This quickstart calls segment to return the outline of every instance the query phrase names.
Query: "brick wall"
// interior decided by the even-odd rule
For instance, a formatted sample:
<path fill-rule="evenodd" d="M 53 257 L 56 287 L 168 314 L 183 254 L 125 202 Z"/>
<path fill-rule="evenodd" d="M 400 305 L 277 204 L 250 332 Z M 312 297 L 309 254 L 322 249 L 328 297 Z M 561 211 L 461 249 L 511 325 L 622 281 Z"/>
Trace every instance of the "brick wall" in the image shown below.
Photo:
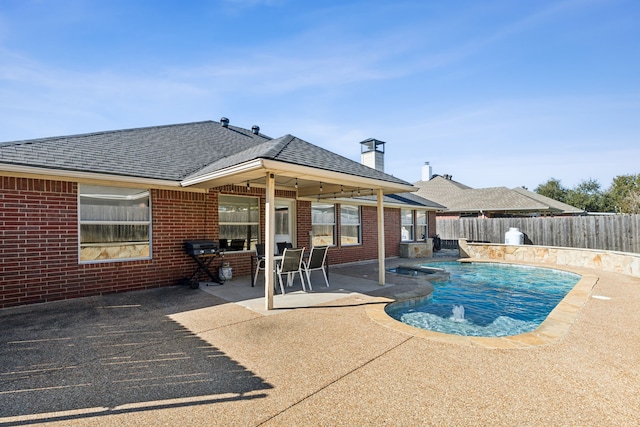
<path fill-rule="evenodd" d="M 363 206 L 361 210 L 362 232 L 362 244 L 351 246 L 337 246 L 329 248 L 329 258 L 331 264 L 335 264 L 377 259 L 378 251 L 377 208 L 373 206 Z M 385 257 L 399 257 L 400 229 L 400 209 L 385 208 Z M 297 241 L 299 246 L 305 246 L 310 251 L 309 234 L 312 230 L 311 217 L 311 202 L 303 201 L 297 201 Z M 336 205 L 336 212 L 339 213 L 339 205 Z M 339 217 L 336 226 L 339 230 Z"/>
<path fill-rule="evenodd" d="M 54 299 L 64 298 L 65 294 L 78 294 L 74 283 L 78 277 L 78 270 L 72 267 L 77 265 L 78 250 L 77 229 L 77 184 L 68 182 L 37 180 L 24 178 L 2 177 L 0 184 L 0 237 L 2 241 L 0 248 L 0 307 L 36 302 L 41 302 L 43 298 Z"/>
<path fill-rule="evenodd" d="M 434 238 L 437 233 L 436 223 L 436 219 L 437 217 L 436 212 L 428 212 L 428 217 L 427 215 L 428 221 L 428 237 Z"/>
<path fill-rule="evenodd" d="M 108 293 L 172 285 L 181 278 L 190 276 L 196 268 L 195 262 L 184 253 L 183 241 L 195 239 L 219 239 L 217 199 L 220 192 L 256 196 L 260 197 L 262 235 L 264 235 L 264 189 L 242 187 L 224 188 L 204 193 L 151 189 L 152 218 L 152 260 L 103 262 L 86 264 L 78 263 L 78 183 L 26 178 L 0 177 L 0 308 L 31 303 L 35 303 Z M 330 248 L 329 261 L 333 264 L 377 259 L 377 209 L 372 206 L 363 206 L 362 211 L 362 245 Z M 385 248 L 387 257 L 398 256 L 400 239 L 400 210 L 387 208 L 385 212 Z M 296 201 L 298 246 L 309 247 L 309 233 L 311 229 L 311 202 Z M 251 253 L 226 253 L 223 259 L 232 265 L 234 276 L 248 275 L 251 268 Z M 295 192 L 277 191 L 276 197 L 295 198 Z"/>
<path fill-rule="evenodd" d="M 183 252 L 183 241 L 189 239 L 217 237 L 217 228 L 211 216 L 217 213 L 217 199 L 214 194 L 209 194 L 162 190 L 152 190 L 153 226 L 153 260 L 106 262 L 90 264 L 78 264 L 78 183 L 24 178 L 2 177 L 0 181 L 0 237 L 2 241 L 0 248 L 0 308 L 18 305 L 130 290 L 172 285 L 181 277 L 188 276 L 195 270 L 195 262 Z"/>

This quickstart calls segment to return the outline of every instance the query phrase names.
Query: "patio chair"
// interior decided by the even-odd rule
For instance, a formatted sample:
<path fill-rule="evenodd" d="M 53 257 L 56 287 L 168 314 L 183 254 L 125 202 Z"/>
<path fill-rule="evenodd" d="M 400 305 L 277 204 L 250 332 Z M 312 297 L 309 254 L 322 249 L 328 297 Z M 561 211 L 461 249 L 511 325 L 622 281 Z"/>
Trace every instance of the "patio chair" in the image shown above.
<path fill-rule="evenodd" d="M 246 239 L 232 239 L 229 248 L 230 251 L 240 251 L 244 250 L 245 240 Z"/>
<path fill-rule="evenodd" d="M 281 255 L 283 254 L 285 249 L 289 248 L 289 249 L 293 248 L 292 243 L 288 242 L 277 242 L 276 245 L 278 254 Z"/>
<path fill-rule="evenodd" d="M 299 275 L 301 280 L 303 291 L 306 291 L 303 273 L 302 261 L 304 250 L 304 248 L 300 249 L 296 249 L 286 248 L 282 256 L 282 261 L 277 264 L 276 273 L 278 277 L 280 288 L 283 295 L 285 294 L 282 278 L 282 274 L 287 274 L 287 286 L 290 286 L 295 277 L 296 271 Z"/>
<path fill-rule="evenodd" d="M 228 239 L 220 239 L 219 242 L 219 246 L 220 250 L 226 250 L 229 248 L 229 244 Z"/>
<path fill-rule="evenodd" d="M 321 270 L 323 274 L 327 288 L 329 285 L 328 278 L 325 269 L 328 246 L 318 246 L 316 247 L 312 247 L 308 260 L 303 265 L 307 278 L 308 285 L 310 290 L 312 290 L 311 279 L 311 272 L 315 270 Z"/>
<path fill-rule="evenodd" d="M 265 269 L 265 243 L 256 243 L 256 258 L 255 260 L 256 264 L 255 268 L 256 268 L 254 280 L 255 284 L 257 281 L 258 275 L 261 270 L 264 271 Z"/>

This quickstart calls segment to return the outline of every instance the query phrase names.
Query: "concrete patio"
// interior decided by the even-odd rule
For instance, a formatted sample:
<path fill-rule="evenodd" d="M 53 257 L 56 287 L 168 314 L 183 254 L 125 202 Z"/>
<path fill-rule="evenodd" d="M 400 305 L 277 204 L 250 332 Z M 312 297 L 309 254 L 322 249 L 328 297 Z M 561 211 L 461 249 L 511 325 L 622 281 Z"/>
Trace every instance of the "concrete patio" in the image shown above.
<path fill-rule="evenodd" d="M 276 310 L 264 312 L 263 287 L 251 288 L 248 277 L 235 278 L 224 285 L 193 290 L 186 287 L 173 287 L 87 298 L 0 310 L 0 425 L 231 425 L 246 426 L 275 425 L 640 425 L 640 314 L 640 278 L 585 269 L 583 273 L 599 276 L 596 284 L 568 332 L 549 344 L 523 348 L 500 349 L 435 341 L 406 329 L 385 326 L 368 316 L 372 307 L 381 307 L 392 299 L 429 292 L 429 284 L 405 283 L 400 276 L 388 277 L 389 285 L 377 285 L 376 263 L 330 267 L 330 289 L 325 287 L 321 278 L 314 280 L 314 292 L 302 293 L 294 286 L 288 294 L 275 296 Z M 390 266 L 408 260 L 389 260 Z"/>

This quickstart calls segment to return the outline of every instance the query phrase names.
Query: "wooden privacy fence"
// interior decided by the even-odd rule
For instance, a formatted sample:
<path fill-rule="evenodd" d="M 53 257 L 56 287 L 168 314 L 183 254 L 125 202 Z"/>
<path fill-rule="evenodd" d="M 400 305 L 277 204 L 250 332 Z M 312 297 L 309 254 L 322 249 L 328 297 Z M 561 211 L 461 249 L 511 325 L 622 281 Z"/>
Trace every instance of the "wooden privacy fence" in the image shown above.
<path fill-rule="evenodd" d="M 550 217 L 520 218 L 480 218 L 438 219 L 436 223 L 436 232 L 444 242 L 465 238 L 471 241 L 483 241 L 493 243 L 504 243 L 505 234 L 511 226 L 517 228 L 525 234 L 525 244 L 607 250 L 640 253 L 640 215 L 603 215 L 601 216 Z"/>

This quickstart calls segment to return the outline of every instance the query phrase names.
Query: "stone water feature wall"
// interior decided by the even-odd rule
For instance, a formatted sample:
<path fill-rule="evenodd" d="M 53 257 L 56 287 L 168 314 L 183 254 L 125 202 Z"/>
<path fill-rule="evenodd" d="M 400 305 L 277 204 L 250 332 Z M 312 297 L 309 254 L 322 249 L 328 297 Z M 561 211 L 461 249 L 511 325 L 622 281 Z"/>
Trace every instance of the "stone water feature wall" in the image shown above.
<path fill-rule="evenodd" d="M 427 238 L 425 242 L 404 242 L 400 243 L 399 248 L 399 256 L 402 258 L 429 258 L 433 256 L 433 238 Z"/>
<path fill-rule="evenodd" d="M 530 263 L 537 263 L 563 265 L 596 269 L 640 277 L 640 254 L 599 250 L 529 245 L 511 245 L 484 243 L 470 243 L 465 239 L 459 240 L 461 258 L 471 258 Z"/>

